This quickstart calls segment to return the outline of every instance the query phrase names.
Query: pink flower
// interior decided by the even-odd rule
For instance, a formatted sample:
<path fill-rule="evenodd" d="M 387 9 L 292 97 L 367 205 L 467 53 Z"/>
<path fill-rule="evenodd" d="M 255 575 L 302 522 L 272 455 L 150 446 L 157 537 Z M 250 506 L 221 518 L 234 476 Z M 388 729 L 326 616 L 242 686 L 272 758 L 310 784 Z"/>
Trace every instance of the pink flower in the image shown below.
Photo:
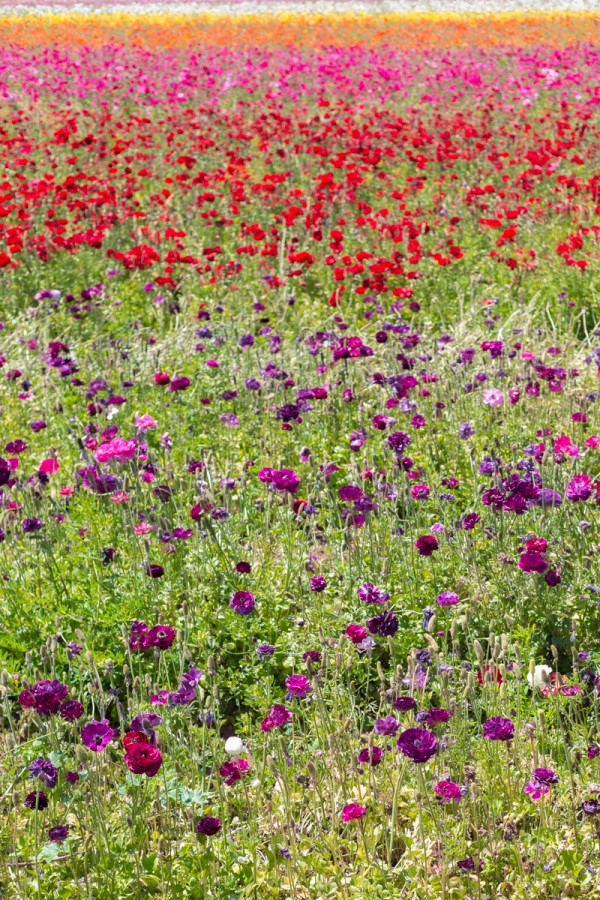
<path fill-rule="evenodd" d="M 54 474 L 59 471 L 60 467 L 57 459 L 53 458 L 49 458 L 42 461 L 39 468 L 39 472 L 46 474 Z"/>
<path fill-rule="evenodd" d="M 116 438 L 115 439 L 102 443 L 96 452 L 96 458 L 99 463 L 105 463 L 113 460 L 120 463 L 124 463 L 134 458 L 137 450 L 137 445 L 134 441 Z"/>
<path fill-rule="evenodd" d="M 145 415 L 135 417 L 135 423 L 139 431 L 147 431 L 156 428 L 158 424 L 154 418 L 148 414 L 143 414 Z"/>
<path fill-rule="evenodd" d="M 483 403 L 492 407 L 498 407 L 502 405 L 504 401 L 504 396 L 501 390 L 495 389 L 488 389 L 483 392 L 482 399 Z"/>
<path fill-rule="evenodd" d="M 341 814 L 341 818 L 344 823 L 362 819 L 366 814 L 366 808 L 361 806 L 358 804 L 349 804 L 343 807 Z"/>
<path fill-rule="evenodd" d="M 531 781 L 527 783 L 524 789 L 524 792 L 530 795 L 532 800 L 536 801 L 540 799 L 543 794 L 547 794 L 550 790 L 548 786 L 540 783 L 536 780 L 537 781 Z"/>

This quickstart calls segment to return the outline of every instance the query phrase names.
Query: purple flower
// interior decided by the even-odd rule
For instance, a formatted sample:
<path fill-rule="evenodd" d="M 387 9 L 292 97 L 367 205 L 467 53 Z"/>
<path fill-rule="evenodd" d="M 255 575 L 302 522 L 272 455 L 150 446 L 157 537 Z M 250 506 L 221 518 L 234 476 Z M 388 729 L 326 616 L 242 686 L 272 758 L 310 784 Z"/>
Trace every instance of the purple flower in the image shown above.
<path fill-rule="evenodd" d="M 186 390 L 190 386 L 191 382 L 190 379 L 184 376 L 180 376 L 172 379 L 169 389 L 171 392 L 182 391 Z"/>
<path fill-rule="evenodd" d="M 461 424 L 458 430 L 459 438 L 463 440 L 467 440 L 475 434 L 475 430 L 470 423 L 466 422 Z"/>
<path fill-rule="evenodd" d="M 42 810 L 48 807 L 49 803 L 47 795 L 42 791 L 34 791 L 29 793 L 28 793 L 24 801 L 24 806 L 29 809 L 35 809 Z"/>
<path fill-rule="evenodd" d="M 258 645 L 256 650 L 257 656 L 261 659 L 266 659 L 273 655 L 276 649 L 273 645 L 265 643 Z"/>
<path fill-rule="evenodd" d="M 416 539 L 415 546 L 420 555 L 428 557 L 432 555 L 439 547 L 439 543 L 436 537 L 432 535 L 423 535 Z"/>
<path fill-rule="evenodd" d="M 600 799 L 589 799 L 584 801 L 583 800 L 581 807 L 584 813 L 589 816 L 594 816 L 600 814 Z"/>
<path fill-rule="evenodd" d="M 558 783 L 559 777 L 552 769 L 546 768 L 537 768 L 532 771 L 532 776 L 535 781 L 545 785 L 549 785 Z"/>
<path fill-rule="evenodd" d="M 367 626 L 371 634 L 377 634 L 386 637 L 395 635 L 398 630 L 399 625 L 397 616 L 393 610 L 388 610 L 387 612 L 379 614 L 367 620 Z"/>
<path fill-rule="evenodd" d="M 49 841 L 52 843 L 63 843 L 67 839 L 69 832 L 69 827 L 65 825 L 66 826 L 55 826 L 49 829 L 48 834 Z"/>
<path fill-rule="evenodd" d="M 255 610 L 255 600 L 253 594 L 248 591 L 236 591 L 230 599 L 229 604 L 236 614 L 244 616 L 249 615 Z"/>
<path fill-rule="evenodd" d="M 375 768 L 381 761 L 384 755 L 382 750 L 377 746 L 375 745 L 371 747 L 362 749 L 358 756 L 359 763 L 368 764 Z"/>
<path fill-rule="evenodd" d="M 375 734 L 389 736 L 395 736 L 401 727 L 400 723 L 396 720 L 394 716 L 389 715 L 384 718 L 378 718 L 375 722 L 373 730 Z"/>
<path fill-rule="evenodd" d="M 25 708 L 35 708 L 36 712 L 45 717 L 59 712 L 60 706 L 68 692 L 68 687 L 57 680 L 40 680 L 29 690 L 22 691 L 19 695 L 18 699 L 20 704 Z"/>
<path fill-rule="evenodd" d="M 162 625 L 156 625 L 147 632 L 144 638 L 144 645 L 143 649 L 155 648 L 161 650 L 169 649 L 172 645 L 176 636 L 176 630 L 170 626 Z"/>
<path fill-rule="evenodd" d="M 298 476 L 293 470 L 287 469 L 275 470 L 272 479 L 272 483 L 276 490 L 282 493 L 287 492 L 294 494 L 297 492 L 299 486 L 300 480 Z"/>
<path fill-rule="evenodd" d="M 417 701 L 412 697 L 399 697 L 394 701 L 393 706 L 396 710 L 403 712 L 409 711 L 415 709 L 417 705 Z"/>
<path fill-rule="evenodd" d="M 371 583 L 365 583 L 362 587 L 358 589 L 358 598 L 365 603 L 373 603 L 379 605 L 383 604 L 389 599 L 389 595 Z"/>
<path fill-rule="evenodd" d="M 222 827 L 221 822 L 217 817 L 205 816 L 198 821 L 196 825 L 196 832 L 201 835 L 208 836 L 213 836 L 220 832 Z"/>
<path fill-rule="evenodd" d="M 324 591 L 327 585 L 326 579 L 322 576 L 313 576 L 310 580 L 310 589 L 314 592 L 320 593 L 320 592 Z"/>
<path fill-rule="evenodd" d="M 514 724 L 510 719 L 498 716 L 486 720 L 483 727 L 483 736 L 487 739 L 497 741 L 508 741 L 512 739 L 514 734 Z"/>
<path fill-rule="evenodd" d="M 34 533 L 40 530 L 44 527 L 44 523 L 37 517 L 31 517 L 23 520 L 22 524 L 22 528 L 24 533 L 29 534 Z"/>
<path fill-rule="evenodd" d="M 399 455 L 411 445 L 411 437 L 403 432 L 399 431 L 393 433 L 388 436 L 387 441 L 388 445 Z"/>
<path fill-rule="evenodd" d="M 55 788 L 58 778 L 58 772 L 55 766 L 48 760 L 41 758 L 31 763 L 28 768 L 31 777 L 36 778 L 41 781 L 49 788 Z"/>
<path fill-rule="evenodd" d="M 147 564 L 145 571 L 146 575 L 151 578 L 161 578 L 164 574 L 164 567 L 158 564 Z"/>
<path fill-rule="evenodd" d="M 480 859 L 478 867 L 477 867 L 474 860 L 472 856 L 469 856 L 457 861 L 457 865 L 461 870 L 466 871 L 474 871 L 479 868 L 480 872 L 483 867 L 483 863 Z"/>
<path fill-rule="evenodd" d="M 454 592 L 450 591 L 444 591 L 438 594 L 437 601 L 438 606 L 443 607 L 456 605 L 460 602 L 460 598 L 458 594 Z"/>
<path fill-rule="evenodd" d="M 116 733 L 105 718 L 98 721 L 93 721 L 89 723 L 82 729 L 81 736 L 82 742 L 86 747 L 94 752 L 100 752 L 105 748 L 116 735 Z"/>
<path fill-rule="evenodd" d="M 579 474 L 572 479 L 565 490 L 565 496 L 570 500 L 575 502 L 588 500 L 592 494 L 594 486 L 591 477 L 585 474 Z"/>
<path fill-rule="evenodd" d="M 519 558 L 518 567 L 523 571 L 529 573 L 536 573 L 543 574 L 548 567 L 548 563 L 540 552 L 535 550 L 523 552 Z"/>
<path fill-rule="evenodd" d="M 437 753 L 438 747 L 438 741 L 434 734 L 426 729 L 416 728 L 410 728 L 403 732 L 398 739 L 397 744 L 397 748 L 408 758 L 417 763 L 425 763 Z"/>
<path fill-rule="evenodd" d="M 352 502 L 361 499 L 364 493 L 360 487 L 352 485 L 343 485 L 338 491 L 339 497 L 345 502 Z"/>
<path fill-rule="evenodd" d="M 69 771 L 65 773 L 65 778 L 68 783 L 72 785 L 76 784 L 80 780 L 80 776 L 77 772 Z"/>
<path fill-rule="evenodd" d="M 453 716 L 453 712 L 442 708 L 432 708 L 427 711 L 426 718 L 423 720 L 432 725 L 435 724 L 445 723 Z"/>
<path fill-rule="evenodd" d="M 60 705 L 59 714 L 62 719 L 66 721 L 74 721 L 80 718 L 85 710 L 83 706 L 78 700 L 66 700 Z"/>
<path fill-rule="evenodd" d="M 151 739 L 154 737 L 154 729 L 162 725 L 164 720 L 158 715 L 154 713 L 138 713 L 132 720 L 129 727 L 129 731 L 138 732 L 144 734 Z"/>

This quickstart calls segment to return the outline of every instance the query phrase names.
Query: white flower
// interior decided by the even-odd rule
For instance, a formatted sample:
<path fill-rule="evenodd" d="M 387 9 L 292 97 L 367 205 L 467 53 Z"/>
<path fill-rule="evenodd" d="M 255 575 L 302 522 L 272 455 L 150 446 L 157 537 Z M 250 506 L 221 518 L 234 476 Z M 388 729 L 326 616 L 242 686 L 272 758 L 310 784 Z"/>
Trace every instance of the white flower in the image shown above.
<path fill-rule="evenodd" d="M 532 689 L 540 688 L 545 685 L 548 681 L 553 669 L 546 665 L 542 664 L 540 665 L 536 665 L 533 674 L 530 672 L 527 677 L 528 682 Z"/>
<path fill-rule="evenodd" d="M 239 757 L 247 749 L 240 738 L 236 736 L 229 737 L 225 744 L 224 749 L 227 754 L 233 757 Z"/>

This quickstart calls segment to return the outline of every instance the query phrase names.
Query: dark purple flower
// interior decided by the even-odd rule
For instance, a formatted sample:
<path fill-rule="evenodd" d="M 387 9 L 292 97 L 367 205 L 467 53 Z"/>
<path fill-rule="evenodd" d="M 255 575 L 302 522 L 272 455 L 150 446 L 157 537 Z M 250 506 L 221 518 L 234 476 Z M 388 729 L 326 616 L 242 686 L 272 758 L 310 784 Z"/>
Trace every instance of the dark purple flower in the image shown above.
<path fill-rule="evenodd" d="M 189 387 L 191 383 L 190 379 L 184 376 L 180 376 L 172 379 L 169 389 L 171 392 L 180 391 L 184 391 Z"/>
<path fill-rule="evenodd" d="M 58 778 L 58 772 L 55 766 L 48 760 L 41 758 L 31 763 L 28 768 L 31 777 L 36 778 L 44 783 L 47 788 L 55 788 Z"/>
<path fill-rule="evenodd" d="M 80 718 L 84 710 L 83 706 L 78 700 L 66 700 L 61 705 L 59 711 L 60 717 L 66 721 L 74 721 Z"/>
<path fill-rule="evenodd" d="M 425 720 L 429 725 L 444 723 L 448 721 L 453 715 L 453 711 L 448 710 L 441 708 L 432 708 L 427 711 L 427 714 Z"/>
<path fill-rule="evenodd" d="M 236 564 L 235 569 L 238 573 L 245 574 L 249 574 L 251 571 L 251 564 L 245 561 L 241 561 Z"/>
<path fill-rule="evenodd" d="M 411 437 L 403 432 L 399 431 L 393 433 L 388 436 L 387 441 L 388 445 L 398 454 L 402 454 L 411 444 Z"/>
<path fill-rule="evenodd" d="M 548 567 L 548 563 L 540 552 L 535 550 L 523 552 L 519 558 L 518 567 L 523 571 L 529 573 L 536 573 L 543 574 Z"/>
<path fill-rule="evenodd" d="M 584 813 L 589 816 L 595 816 L 600 814 L 600 799 L 590 799 L 583 801 L 581 807 Z"/>
<path fill-rule="evenodd" d="M 265 643 L 258 645 L 256 650 L 257 656 L 262 659 L 266 659 L 273 655 L 276 649 L 273 645 Z"/>
<path fill-rule="evenodd" d="M 44 523 L 37 517 L 30 517 L 23 520 L 22 525 L 23 532 L 27 534 L 31 534 L 36 532 L 40 530 L 44 527 Z"/>
<path fill-rule="evenodd" d="M 388 610 L 387 612 L 379 614 L 367 620 L 367 626 L 371 634 L 377 634 L 386 637 L 394 636 L 398 630 L 399 626 L 398 618 L 393 610 Z"/>
<path fill-rule="evenodd" d="M 469 856 L 457 861 L 457 865 L 461 870 L 466 871 L 475 871 L 477 867 L 475 862 L 472 856 Z M 483 863 L 480 859 L 479 864 L 479 870 L 483 869 Z"/>
<path fill-rule="evenodd" d="M 253 594 L 248 591 L 238 591 L 234 593 L 229 602 L 230 607 L 236 614 L 244 616 L 251 614 L 255 608 L 255 600 Z"/>
<path fill-rule="evenodd" d="M 65 773 L 65 778 L 68 783 L 72 785 L 76 784 L 80 780 L 80 776 L 77 772 L 73 771 L 69 771 Z"/>
<path fill-rule="evenodd" d="M 320 592 L 324 591 L 327 585 L 326 579 L 322 576 L 313 576 L 310 580 L 310 589 L 314 592 L 320 593 Z"/>
<path fill-rule="evenodd" d="M 398 739 L 397 744 L 398 749 L 406 756 L 413 761 L 417 763 L 425 763 L 437 753 L 438 747 L 438 741 L 434 734 L 426 729 L 416 728 L 410 728 L 403 732 Z"/>
<path fill-rule="evenodd" d="M 417 538 L 415 545 L 419 555 L 429 557 L 438 549 L 439 543 L 436 537 L 432 535 L 424 535 Z"/>
<path fill-rule="evenodd" d="M 483 727 L 483 737 L 495 741 L 508 741 L 512 739 L 514 734 L 514 724 L 510 719 L 498 716 L 486 720 Z"/>
<path fill-rule="evenodd" d="M 381 761 L 383 757 L 383 751 L 377 746 L 375 745 L 371 747 L 362 749 L 358 756 L 359 762 L 364 764 L 369 763 L 372 767 L 376 767 Z"/>
<path fill-rule="evenodd" d="M 145 571 L 147 576 L 154 579 L 162 577 L 164 574 L 164 567 L 158 564 L 147 564 Z"/>
<path fill-rule="evenodd" d="M 545 785 L 550 785 L 558 783 L 559 777 L 552 769 L 546 768 L 537 768 L 533 770 L 532 775 L 533 779 L 540 784 Z"/>
<path fill-rule="evenodd" d="M 52 843 L 63 843 L 67 839 L 69 832 L 69 827 L 65 825 L 66 826 L 55 826 L 49 829 L 48 834 L 49 841 Z"/>
<path fill-rule="evenodd" d="M 222 827 L 221 822 L 218 818 L 209 816 L 204 816 L 196 823 L 196 832 L 201 835 L 209 836 L 213 836 L 220 832 Z"/>
<path fill-rule="evenodd" d="M 33 791 L 28 793 L 24 801 L 24 806 L 29 809 L 35 809 L 42 810 L 48 807 L 49 803 L 47 795 L 42 791 Z"/>
<path fill-rule="evenodd" d="M 397 710 L 403 712 L 409 711 L 415 709 L 417 705 L 417 701 L 412 697 L 400 697 L 393 701 L 393 707 Z"/>
<path fill-rule="evenodd" d="M 82 742 L 86 747 L 94 752 L 101 752 L 110 742 L 117 735 L 106 719 L 97 721 L 93 721 L 89 723 L 82 729 L 81 736 Z"/>

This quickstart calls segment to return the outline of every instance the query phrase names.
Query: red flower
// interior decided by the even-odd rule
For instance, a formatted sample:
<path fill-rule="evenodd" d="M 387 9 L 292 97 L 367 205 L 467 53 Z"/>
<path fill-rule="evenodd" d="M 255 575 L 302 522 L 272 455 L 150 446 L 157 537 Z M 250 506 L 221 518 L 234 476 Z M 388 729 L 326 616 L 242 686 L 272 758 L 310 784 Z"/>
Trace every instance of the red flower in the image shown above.
<path fill-rule="evenodd" d="M 138 744 L 146 744 L 149 742 L 147 736 L 141 732 L 129 731 L 123 738 L 123 742 L 126 752 L 129 752 L 130 748 Z"/>
<path fill-rule="evenodd" d="M 125 757 L 125 763 L 132 772 L 136 774 L 145 774 L 148 778 L 156 775 L 161 767 L 163 761 L 161 751 L 148 743 L 144 743 L 137 741 L 128 748 Z"/>

